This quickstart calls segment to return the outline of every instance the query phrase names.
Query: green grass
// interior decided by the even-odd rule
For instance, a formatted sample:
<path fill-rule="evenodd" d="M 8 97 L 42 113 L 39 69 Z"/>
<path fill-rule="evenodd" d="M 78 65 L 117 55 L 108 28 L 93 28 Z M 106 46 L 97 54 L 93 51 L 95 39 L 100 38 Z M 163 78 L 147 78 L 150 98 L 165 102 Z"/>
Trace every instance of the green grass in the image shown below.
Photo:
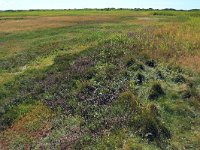
<path fill-rule="evenodd" d="M 33 16 L 37 17 L 46 16 L 52 17 L 67 16 L 103 16 L 110 17 L 110 20 L 98 20 L 94 19 L 90 21 L 78 22 L 74 25 L 50 28 L 42 28 L 31 31 L 13 31 L 0 33 L 0 42 L 3 46 L 0 49 L 0 126 L 1 131 L 0 138 L 0 149 L 20 149 L 33 147 L 37 149 L 41 148 L 52 149 L 123 149 L 127 150 L 132 149 L 198 149 L 200 137 L 200 108 L 199 93 L 200 88 L 199 69 L 200 31 L 198 27 L 200 23 L 198 11 L 149 11 L 115 10 L 108 11 L 92 10 L 72 10 L 68 11 L 31 11 L 9 12 L 0 12 L 2 18 L 8 17 L 23 18 Z M 10 19 L 0 19 L 0 21 L 10 21 Z"/>
<path fill-rule="evenodd" d="M 67 15 L 74 16 L 80 16 L 97 15 L 117 15 L 130 14 L 134 11 L 130 10 L 123 10 L 123 12 L 120 10 L 103 11 L 101 10 L 52 10 L 44 10 L 42 11 L 25 11 L 9 12 L 1 12 L 0 16 L 3 17 L 9 17 L 18 16 L 16 17 L 23 16 L 63 16 Z"/>

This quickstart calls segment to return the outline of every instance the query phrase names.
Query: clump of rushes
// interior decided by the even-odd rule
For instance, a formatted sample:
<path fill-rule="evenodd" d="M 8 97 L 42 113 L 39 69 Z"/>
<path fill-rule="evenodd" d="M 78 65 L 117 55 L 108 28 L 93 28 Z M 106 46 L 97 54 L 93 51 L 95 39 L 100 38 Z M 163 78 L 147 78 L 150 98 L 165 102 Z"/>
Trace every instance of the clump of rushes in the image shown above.
<path fill-rule="evenodd" d="M 124 60 L 125 66 L 129 68 L 129 67 L 133 66 L 136 62 L 134 57 L 132 56 L 126 55 L 124 58 Z"/>
<path fill-rule="evenodd" d="M 137 85 L 141 85 L 145 80 L 144 74 L 143 76 L 141 73 L 139 73 L 136 75 L 135 82 Z"/>
<path fill-rule="evenodd" d="M 178 83 L 182 83 L 186 82 L 186 79 L 181 75 L 176 75 L 172 80 L 174 81 L 172 82 Z"/>
<path fill-rule="evenodd" d="M 158 65 L 157 64 L 155 60 L 148 60 L 144 63 L 148 66 L 154 68 Z"/>
<path fill-rule="evenodd" d="M 148 98 L 150 100 L 155 100 L 163 96 L 164 94 L 165 96 L 165 93 L 161 85 L 159 85 L 161 84 L 156 82 L 154 83 L 153 83 L 150 89 L 149 95 Z"/>
<path fill-rule="evenodd" d="M 170 132 L 164 125 L 160 120 L 159 116 L 159 112 L 157 106 L 153 104 L 141 108 L 139 113 L 135 116 L 133 117 L 132 124 L 135 129 L 140 136 L 144 138 L 148 139 L 148 141 L 153 142 L 151 141 L 162 142 L 162 140 L 163 140 L 171 138 L 171 134 Z"/>
<path fill-rule="evenodd" d="M 181 96 L 182 99 L 187 99 L 192 97 L 192 92 L 189 90 L 184 90 L 179 92 Z"/>
<path fill-rule="evenodd" d="M 128 91 L 121 93 L 119 96 L 119 104 L 124 108 L 127 110 L 136 111 L 138 107 L 138 102 L 134 94 L 130 91 Z"/>
<path fill-rule="evenodd" d="M 165 78 L 161 71 L 157 71 L 156 74 L 157 79 L 164 80 Z"/>
<path fill-rule="evenodd" d="M 144 71 L 145 69 L 142 63 L 138 63 L 130 67 L 131 70 L 136 71 Z"/>

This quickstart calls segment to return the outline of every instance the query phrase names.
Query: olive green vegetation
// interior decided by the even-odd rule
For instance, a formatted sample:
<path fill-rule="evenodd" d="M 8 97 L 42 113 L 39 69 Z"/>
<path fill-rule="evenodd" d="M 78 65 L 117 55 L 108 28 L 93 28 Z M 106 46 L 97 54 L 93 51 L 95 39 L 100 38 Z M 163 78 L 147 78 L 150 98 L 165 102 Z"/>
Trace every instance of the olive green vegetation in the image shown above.
<path fill-rule="evenodd" d="M 185 59 L 198 56 L 200 48 L 199 39 L 200 11 L 144 11 L 122 10 L 99 11 L 95 10 L 72 10 L 70 11 L 60 11 L 0 12 L 0 16 L 4 17 L 45 16 L 76 15 L 83 15 L 87 16 L 94 15 L 111 16 L 110 20 L 92 21 L 87 21 L 83 23 L 78 23 L 72 26 L 41 29 L 30 31 L 0 32 L 0 44 L 9 46 L 2 46 L 0 57 L 0 108 L 0 149 L 123 149 L 127 150 L 136 149 L 199 149 L 200 145 L 200 82 L 198 65 L 193 68 L 190 61 L 182 65 Z M 17 44 L 21 48 L 16 52 L 11 51 Z"/>

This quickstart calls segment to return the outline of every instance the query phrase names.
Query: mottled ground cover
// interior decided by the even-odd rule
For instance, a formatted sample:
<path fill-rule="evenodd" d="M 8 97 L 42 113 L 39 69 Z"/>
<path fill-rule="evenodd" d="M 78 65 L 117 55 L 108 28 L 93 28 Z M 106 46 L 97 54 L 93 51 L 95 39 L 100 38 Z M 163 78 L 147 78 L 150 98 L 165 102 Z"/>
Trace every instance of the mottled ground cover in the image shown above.
<path fill-rule="evenodd" d="M 199 149 L 200 131 L 200 81 L 199 76 L 200 66 L 200 27 L 200 11 L 156 11 L 112 10 L 63 10 L 61 11 L 34 11 L 0 12 L 0 149 L 126 149 Z"/>

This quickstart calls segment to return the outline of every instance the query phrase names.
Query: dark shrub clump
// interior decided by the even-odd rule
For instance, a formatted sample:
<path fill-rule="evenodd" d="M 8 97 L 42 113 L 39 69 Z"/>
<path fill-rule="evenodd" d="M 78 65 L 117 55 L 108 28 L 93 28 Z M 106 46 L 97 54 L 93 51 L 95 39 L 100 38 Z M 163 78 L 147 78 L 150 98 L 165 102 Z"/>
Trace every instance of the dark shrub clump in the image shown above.
<path fill-rule="evenodd" d="M 137 85 L 141 85 L 145 80 L 145 79 L 144 75 L 143 75 L 139 73 L 136 75 L 136 79 L 135 80 L 137 81 L 135 81 Z"/>
<path fill-rule="evenodd" d="M 150 67 L 155 68 L 157 65 L 155 60 L 149 60 L 145 62 L 146 65 Z"/>
<path fill-rule="evenodd" d="M 172 82 L 179 83 L 184 83 L 186 81 L 184 77 L 182 75 L 179 75 L 175 76 L 172 80 L 174 81 Z"/>
<path fill-rule="evenodd" d="M 162 88 L 160 84 L 158 83 L 154 83 L 156 84 L 153 84 L 150 90 L 150 95 L 149 93 L 148 99 L 153 100 L 157 99 L 164 95 L 165 95 L 165 93 Z"/>

